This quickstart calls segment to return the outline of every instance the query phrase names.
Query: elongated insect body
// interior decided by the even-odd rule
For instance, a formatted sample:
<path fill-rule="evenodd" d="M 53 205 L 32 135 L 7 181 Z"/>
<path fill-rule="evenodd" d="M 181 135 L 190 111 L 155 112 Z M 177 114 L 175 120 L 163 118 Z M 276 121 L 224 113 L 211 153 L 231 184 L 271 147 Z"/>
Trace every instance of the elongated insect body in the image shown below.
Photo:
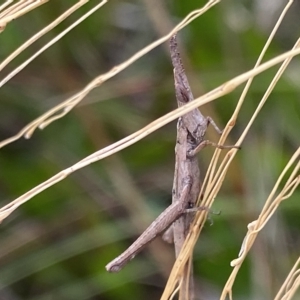
<path fill-rule="evenodd" d="M 199 195 L 201 185 L 200 176 L 200 171 L 196 154 L 200 150 L 205 146 L 209 144 L 219 146 L 203 139 L 209 124 L 213 125 L 219 134 L 221 131 L 210 117 L 204 117 L 198 109 L 194 109 L 186 114 L 179 118 L 177 125 L 177 135 L 175 151 L 176 160 L 172 194 L 172 204 L 168 207 L 160 214 L 131 246 L 106 266 L 107 271 L 112 272 L 117 272 L 121 270 L 127 262 L 131 260 L 149 243 L 158 235 L 170 227 L 169 234 L 173 235 L 176 257 L 178 256 L 183 244 L 193 217 L 193 213 L 187 214 L 183 214 L 188 211 L 194 211 L 197 209 L 189 209 L 194 207 Z M 178 106 L 184 105 L 194 99 L 183 67 L 178 48 L 175 34 L 170 41 L 170 50 L 172 62 L 174 69 L 175 92 Z M 184 289 L 188 288 L 188 283 L 183 283 Z"/>

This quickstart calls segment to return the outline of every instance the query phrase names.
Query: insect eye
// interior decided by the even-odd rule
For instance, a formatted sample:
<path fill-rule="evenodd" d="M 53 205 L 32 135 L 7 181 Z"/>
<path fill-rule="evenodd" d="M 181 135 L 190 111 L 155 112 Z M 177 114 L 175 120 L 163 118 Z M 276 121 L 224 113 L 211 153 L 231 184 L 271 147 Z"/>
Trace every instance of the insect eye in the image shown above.
<path fill-rule="evenodd" d="M 194 206 L 194 205 L 192 202 L 188 202 L 188 208 L 193 208 Z"/>

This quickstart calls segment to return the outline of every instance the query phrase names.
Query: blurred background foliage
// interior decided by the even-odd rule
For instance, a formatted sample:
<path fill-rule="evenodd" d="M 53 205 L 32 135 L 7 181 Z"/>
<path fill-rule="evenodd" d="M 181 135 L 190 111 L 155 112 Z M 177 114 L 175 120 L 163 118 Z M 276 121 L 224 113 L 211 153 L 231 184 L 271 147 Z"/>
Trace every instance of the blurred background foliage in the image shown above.
<path fill-rule="evenodd" d="M 165 244 L 158 238 L 117 275 L 105 272 L 105 265 L 124 250 L 170 202 L 174 168 L 174 148 L 177 122 L 172 122 L 131 147 L 75 173 L 63 181 L 40 194 L 18 209 L 1 224 L 0 269 L 0 298 L 9 300 L 26 299 L 34 300 L 63 299 L 159 299 L 174 261 L 173 247 Z M 176 108 L 171 64 L 167 42 L 151 52 L 89 94 L 84 101 L 66 116 L 33 135 L 29 140 L 22 139 L 0 150 L 0 201 L 3 206 L 43 181 L 95 151 L 126 136 L 166 113 Z M 204 5 L 207 1 L 110 1 L 43 54 L 0 89 L 0 136 L 2 140 L 15 134 L 31 121 L 49 109 L 80 90 L 96 76 L 109 70 L 167 32 L 189 12 Z M 206 225 L 195 250 L 194 263 L 199 299 L 217 299 L 231 271 L 230 261 L 237 257 L 248 223 L 256 218 L 283 167 L 299 145 L 300 90 L 299 85 L 299 58 L 295 58 L 258 117 L 231 167 L 220 194 L 215 201 L 214 209 L 223 211 L 221 215 L 213 217 L 213 226 Z M 195 96 L 201 95 L 253 66 L 286 1 L 241 1 L 225 0 L 179 33 L 179 41 L 186 70 Z M 291 199 L 283 203 L 259 237 L 238 276 L 234 289 L 235 299 L 269 299 L 275 295 L 299 254 L 299 189 Z M 76 2 L 53 0 L 10 23 L 1 35 L 0 57 L 1 61 L 26 40 Z M 256 78 L 228 143 L 234 143 L 245 126 L 277 69 L 273 68 Z M 299 35 L 299 2 L 296 1 L 284 21 L 267 55 L 271 58 L 291 48 Z M 96 5 L 99 1 L 90 1 L 61 24 L 25 51 L 1 72 L 1 79 L 85 12 Z M 224 127 L 237 102 L 242 88 L 238 88 L 235 92 L 201 108 L 203 114 L 212 116 L 220 127 Z M 203 178 L 213 151 L 209 147 L 201 152 L 200 159 Z M 215 141 L 219 138 L 210 128 L 206 137 Z"/>

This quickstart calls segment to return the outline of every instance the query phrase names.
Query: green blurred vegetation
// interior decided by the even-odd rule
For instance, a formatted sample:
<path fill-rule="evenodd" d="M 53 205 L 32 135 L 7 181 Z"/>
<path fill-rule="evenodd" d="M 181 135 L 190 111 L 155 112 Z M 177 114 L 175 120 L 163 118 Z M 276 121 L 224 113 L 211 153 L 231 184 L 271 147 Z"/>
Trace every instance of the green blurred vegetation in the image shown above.
<path fill-rule="evenodd" d="M 108 274 L 103 266 L 123 251 L 170 202 L 174 168 L 174 148 L 177 122 L 173 122 L 134 145 L 113 156 L 80 170 L 21 206 L 1 224 L 0 269 L 0 298 L 9 300 L 22 299 L 38 300 L 59 299 L 65 300 L 102 299 L 159 299 L 174 260 L 173 248 L 158 239 L 140 254 L 120 274 Z M 0 150 L 0 201 L 3 206 L 45 180 L 97 150 L 118 140 L 137 130 L 176 107 L 173 84 L 173 74 L 166 43 L 157 48 L 91 93 L 71 112 L 42 131 L 37 131 L 30 140 L 21 139 Z M 165 33 L 188 13 L 206 3 L 193 0 L 160 2 L 145 1 L 110 1 L 44 53 L 0 89 L 0 136 L 2 140 L 15 134 L 35 118 L 81 89 L 96 76 L 107 71 Z M 222 215 L 213 217 L 213 226 L 206 225 L 195 251 L 195 276 L 203 299 L 217 299 L 231 271 L 230 261 L 237 257 L 248 223 L 257 218 L 265 200 L 281 171 L 299 145 L 300 94 L 297 64 L 300 59 L 296 58 L 280 81 L 253 126 L 231 168 L 214 208 L 222 211 Z M 224 1 L 178 33 L 180 46 L 194 95 L 199 96 L 253 66 L 279 14 L 265 16 L 270 25 L 261 25 L 256 1 Z M 240 272 L 234 287 L 235 299 L 269 299 L 275 295 L 299 254 L 300 194 L 298 189 L 289 200 L 283 203 L 260 236 Z M 7 25 L 1 36 L 0 56 L 2 61 L 17 47 L 67 9 L 72 2 L 53 0 Z M 247 123 L 277 69 L 273 68 L 257 77 L 246 100 L 228 143 L 234 143 Z M 27 58 L 98 2 L 92 0 L 24 52 L 1 72 L 1 79 Z M 235 108 L 242 88 L 238 88 L 235 92 L 201 108 L 203 114 L 212 116 L 222 128 Z M 266 57 L 271 58 L 291 48 L 296 40 L 299 20 L 291 10 L 285 19 L 296 28 L 283 25 Z M 213 150 L 206 148 L 200 156 L 203 177 Z M 210 129 L 207 137 L 215 141 L 218 137 Z M 157 6 L 161 15 L 156 18 Z"/>

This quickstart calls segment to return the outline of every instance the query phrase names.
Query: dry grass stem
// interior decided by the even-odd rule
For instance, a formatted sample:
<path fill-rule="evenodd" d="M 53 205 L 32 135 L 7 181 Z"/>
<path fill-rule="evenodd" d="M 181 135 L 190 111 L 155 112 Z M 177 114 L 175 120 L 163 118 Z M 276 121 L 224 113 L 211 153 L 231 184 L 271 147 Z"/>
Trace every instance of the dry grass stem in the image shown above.
<path fill-rule="evenodd" d="M 236 87 L 241 84 L 249 78 L 258 74 L 286 58 L 289 58 L 300 53 L 300 49 L 297 48 L 279 56 L 267 62 L 256 68 L 241 75 L 222 85 L 211 92 L 202 96 L 187 104 L 167 114 L 146 126 L 142 129 L 111 145 L 99 150 L 70 167 L 62 171 L 18 198 L 0 209 L 0 222 L 4 219 L 18 207 L 49 187 L 62 180 L 75 171 L 115 153 L 135 143 L 170 122 L 176 119 L 180 116 L 199 106 L 212 101 L 232 91 Z"/>
<path fill-rule="evenodd" d="M 223 132 L 222 136 L 220 137 L 219 144 L 223 145 L 225 142 L 228 136 L 235 124 L 239 113 L 254 78 L 255 77 L 250 77 L 247 82 L 245 86 L 234 111 Z M 254 69 L 259 66 L 276 33 L 286 14 L 288 10 L 291 6 L 294 1 L 292 0 L 287 3 L 287 4 L 280 15 L 262 50 L 255 64 Z M 206 185 L 206 179 L 208 182 L 212 182 L 212 177 L 214 177 L 216 165 L 220 155 L 221 151 L 220 149 L 216 148 L 216 150 L 211 161 L 208 171 L 209 176 L 206 176 L 202 189 L 201 193 L 203 193 Z M 268 89 L 275 87 L 275 81 L 276 75 L 273 82 Z M 245 130 L 244 132 L 245 136 L 249 130 Z M 249 121 L 248 128 L 252 125 Z M 290 59 L 287 59 L 287 65 L 290 61 Z M 281 75 L 285 68 L 281 72 L 277 75 Z M 241 140 L 236 144 L 240 145 Z M 261 105 L 265 104 L 262 100 Z M 277 83 L 279 76 L 276 81 Z M 245 137 L 240 137 L 243 139 Z M 212 170 L 209 169 L 212 168 Z"/>
<path fill-rule="evenodd" d="M 65 12 L 63 13 L 56 19 L 44 28 L 37 33 L 24 43 L 7 57 L 0 65 L 0 71 L 1 71 L 15 58 L 32 44 L 43 36 L 58 25 L 59 24 L 82 6 L 88 2 L 90 1 L 88 0 L 81 0 L 70 8 Z M 24 64 L 15 70 L 11 73 L 1 82 L 0 87 L 1 87 L 9 80 L 24 68 L 29 63 L 25 64 L 24 62 Z M 29 59 L 28 62 L 32 62 L 32 59 Z M 0 21 L 1 23 L 1 18 Z"/>
<path fill-rule="evenodd" d="M 15 141 L 23 136 L 29 139 L 37 128 L 43 129 L 44 128 L 54 121 L 64 116 L 80 102 L 84 99 L 84 97 L 88 94 L 95 88 L 99 86 L 104 82 L 111 78 L 129 66 L 134 62 L 156 47 L 169 39 L 175 32 L 179 31 L 219 2 L 221 0 L 210 0 L 202 9 L 195 10 L 186 16 L 183 21 L 178 24 L 170 33 L 154 42 L 138 52 L 126 61 L 123 63 L 113 68 L 108 72 L 97 77 L 93 80 L 82 90 L 47 112 L 23 128 L 19 133 L 5 140 L 0 143 L 0 148 Z M 25 64 L 27 64 L 35 58 L 42 51 L 46 49 L 45 47 L 54 44 L 59 39 L 66 30 L 58 36 L 41 49 L 28 60 L 6 77 L 0 84 L 0 87 L 10 79 L 13 75 L 11 74 L 17 72 Z M 102 1 L 98 6 L 86 14 L 91 14 L 97 7 L 106 3 L 106 1 Z M 77 24 L 83 17 L 76 22 Z M 71 26 L 67 29 L 69 32 Z M 76 25 L 72 24 L 72 28 Z"/>
<path fill-rule="evenodd" d="M 210 207 L 221 187 L 226 174 L 230 165 L 238 150 L 237 149 L 233 149 L 228 152 L 217 170 L 217 165 L 221 150 L 217 148 L 212 159 L 203 183 L 200 193 L 200 195 L 204 195 L 201 204 Z M 187 237 L 185 246 L 183 247 L 182 252 L 175 263 L 167 284 L 163 295 L 161 299 L 168 299 L 175 287 L 183 269 L 187 261 L 192 255 L 193 250 L 197 240 L 201 232 L 207 213 L 203 211 L 197 214 L 190 236 Z M 241 144 L 263 106 L 268 98 L 268 97 L 291 60 L 289 56 L 283 63 L 277 72 L 247 125 L 236 144 L 237 145 L 241 145 Z M 223 144 L 236 121 L 237 117 L 246 95 L 252 83 L 253 77 L 250 77 L 243 91 L 235 110 L 222 135 L 218 144 Z M 259 65 L 279 26 L 282 21 L 284 16 L 291 5 L 293 1 L 290 1 L 283 11 L 280 17 L 266 43 L 255 65 L 254 70 L 260 68 Z M 292 185 L 291 194 L 298 184 L 299 178 L 296 178 Z M 293 49 L 299 49 L 299 39 Z M 229 295 L 231 298 L 231 289 Z M 268 216 L 272 216 L 270 212 Z"/>
<path fill-rule="evenodd" d="M 223 145 L 236 122 L 253 80 L 255 76 L 278 64 L 282 63 L 237 141 L 235 145 L 240 146 L 279 80 L 294 56 L 300 55 L 300 38 L 295 44 L 293 49 L 264 63 L 261 62 L 279 27 L 288 10 L 294 1 L 290 0 L 282 12 L 269 37 L 253 69 L 239 75 L 191 102 L 157 119 L 141 129 L 116 142 L 93 153 L 33 188 L 0 209 L 0 223 L 21 205 L 48 188 L 63 180 L 71 174 L 76 171 L 120 151 L 141 140 L 165 125 L 192 110 L 232 92 L 235 88 L 246 82 L 245 86 L 234 111 L 226 126 L 218 144 Z M 99 75 L 90 82 L 80 91 L 45 113 L 27 125 L 18 134 L 0 142 L 0 149 L 22 137 L 30 138 L 37 128 L 43 129 L 54 121 L 63 117 L 84 99 L 91 91 L 122 71 L 155 48 L 168 40 L 175 33 L 179 31 L 220 2 L 222 0 L 209 0 L 205 6 L 191 12 L 176 26 L 167 34 L 137 52 L 126 61 L 114 67 L 106 73 Z M 280 174 L 257 219 L 248 224 L 248 230 L 244 238 L 238 257 L 230 263 L 233 269 L 223 289 L 220 299 L 232 298 L 232 288 L 238 273 L 257 236 L 277 210 L 280 204 L 291 196 L 300 183 L 300 148 L 298 148 Z M 173 299 L 182 286 L 182 280 L 189 280 L 188 272 L 184 272 L 184 268 L 191 269 L 192 257 L 192 252 L 201 232 L 208 213 L 204 210 L 197 213 L 182 249 L 173 267 L 163 294 L 161 300 Z M 239 149 L 230 149 L 220 162 L 221 149 L 216 148 L 199 194 L 203 196 L 202 204 L 210 208 L 221 187 L 228 170 Z M 7 1 L 0 6 L 0 33 L 5 29 L 6 24 L 33 9 L 47 2 L 48 0 L 38 1 L 20 1 L 15 4 L 11 5 L 13 1 Z M 0 71 L 4 69 L 9 63 L 27 48 L 90 0 L 80 0 L 56 19 L 20 46 L 0 64 Z M 66 29 L 45 45 L 3 79 L 0 83 L 1 87 L 47 49 L 63 37 L 76 26 L 105 4 L 108 0 L 103 0 Z M 300 280 L 299 257 L 274 300 L 285 299 L 291 299 L 299 286 Z M 287 181 L 283 182 L 288 175 Z M 181 275 L 185 273 L 185 278 Z"/>
<path fill-rule="evenodd" d="M 3 4 L 0 7 L 0 33 L 4 30 L 7 24 L 13 20 L 25 14 L 41 5 L 45 4 L 49 0 L 30 0 L 24 1 L 20 0 L 20 1 L 13 5 L 9 6 L 14 1 L 7 1 Z"/>
<path fill-rule="evenodd" d="M 54 38 L 39 50 L 23 63 L 6 76 L 0 83 L 0 88 L 12 78 L 22 70 L 31 62 L 51 46 L 53 45 L 69 32 L 92 14 L 106 3 L 107 3 L 107 0 L 103 0 L 89 11 L 72 24 L 62 32 Z M 15 51 L 18 56 L 21 52 L 25 49 L 33 42 L 33 39 L 37 38 L 36 35 L 30 39 L 22 45 Z M 31 129 L 27 130 L 25 135 L 24 133 L 25 138 L 29 138 L 32 134 L 34 130 L 39 124 L 34 123 L 41 118 L 39 118 L 30 124 L 35 124 L 35 126 L 28 125 Z M 70 14 L 75 11 L 86 2 L 78 3 L 65 13 L 65 18 Z M 43 30 L 37 34 L 39 38 L 43 35 L 43 33 L 50 30 L 50 28 L 46 28 L 50 25 L 47 25 Z M 59 18 L 53 22 L 55 23 L 49 24 L 54 27 L 58 25 L 63 19 Z M 7 59 L 12 59 L 10 55 Z M 44 114 L 48 116 L 48 113 Z M 52 117 L 56 119 L 58 117 Z M 13 141 L 16 139 L 12 140 Z"/>
<path fill-rule="evenodd" d="M 300 256 L 298 259 L 291 270 L 285 281 L 281 287 L 278 293 L 274 299 L 275 300 L 288 300 L 292 299 L 292 298 L 299 287 L 300 281 Z"/>
<path fill-rule="evenodd" d="M 231 262 L 231 264 L 234 268 L 222 292 L 221 299 L 226 299 L 227 296 L 232 297 L 232 287 L 239 270 L 242 264 L 245 259 L 247 254 L 250 250 L 258 234 L 261 231 L 268 221 L 276 211 L 281 202 L 289 198 L 300 183 L 300 177 L 299 172 L 300 164 L 299 160 L 300 154 L 300 149 L 299 147 L 280 175 L 264 206 L 257 220 L 251 222 L 248 226 L 248 231 L 244 239 L 239 256 L 240 257 Z M 298 162 L 296 165 L 289 178 L 282 189 L 274 199 L 274 195 L 277 191 L 280 183 L 287 172 L 292 166 L 297 160 Z"/>

